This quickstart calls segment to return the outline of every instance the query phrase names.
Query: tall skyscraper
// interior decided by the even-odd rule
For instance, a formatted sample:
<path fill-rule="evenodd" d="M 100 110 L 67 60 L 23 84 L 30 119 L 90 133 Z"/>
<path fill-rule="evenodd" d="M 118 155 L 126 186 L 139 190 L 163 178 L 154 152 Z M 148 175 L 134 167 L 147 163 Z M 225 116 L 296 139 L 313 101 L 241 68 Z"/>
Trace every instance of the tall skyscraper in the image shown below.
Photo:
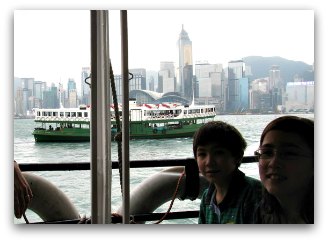
<path fill-rule="evenodd" d="M 273 65 L 269 71 L 269 89 L 276 88 L 283 88 L 284 86 L 281 80 L 280 74 L 280 70 L 279 66 L 275 65 Z"/>
<path fill-rule="evenodd" d="M 192 97 L 192 83 L 193 73 L 192 50 L 192 42 L 189 38 L 188 34 L 184 29 L 182 24 L 182 29 L 178 40 L 179 60 L 177 70 L 177 79 L 176 92 L 181 92 L 182 96 L 190 100 Z"/>
<path fill-rule="evenodd" d="M 269 90 L 272 96 L 272 110 L 277 110 L 277 106 L 283 104 L 283 96 L 285 92 L 285 86 L 280 76 L 280 69 L 278 65 L 273 65 L 269 71 Z"/>
<path fill-rule="evenodd" d="M 68 86 L 67 91 L 67 99 L 68 105 L 65 105 L 68 107 L 73 108 L 77 107 L 77 98 L 76 83 L 73 78 L 69 78 L 67 86 Z"/>
<path fill-rule="evenodd" d="M 76 90 L 76 81 L 75 83 L 74 79 L 70 78 L 68 80 L 67 87 L 67 91 L 70 92 L 72 90 Z"/>
<path fill-rule="evenodd" d="M 241 108 L 241 79 L 245 77 L 245 63 L 241 60 L 237 60 L 233 61 L 228 62 L 228 75 L 227 92 L 227 96 L 226 94 L 227 99 L 226 101 L 227 105 L 226 108 L 228 112 L 239 112 Z M 245 82 L 244 78 L 242 82 Z"/>

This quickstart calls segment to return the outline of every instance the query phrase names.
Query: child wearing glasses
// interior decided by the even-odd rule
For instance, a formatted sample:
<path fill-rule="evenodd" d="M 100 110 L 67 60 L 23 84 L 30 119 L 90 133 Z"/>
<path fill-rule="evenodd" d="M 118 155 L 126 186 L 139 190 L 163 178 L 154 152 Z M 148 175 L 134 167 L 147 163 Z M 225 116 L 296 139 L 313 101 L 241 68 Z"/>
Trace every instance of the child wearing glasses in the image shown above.
<path fill-rule="evenodd" d="M 255 153 L 259 161 L 259 170 L 260 178 L 264 187 L 262 200 L 256 213 L 256 223 L 273 223 L 296 224 L 303 223 L 314 224 L 314 122 L 311 120 L 294 116 L 284 116 L 271 121 L 265 128 L 261 136 L 259 149 Z"/>
<path fill-rule="evenodd" d="M 261 197 L 261 192 L 262 186 L 260 181 L 247 176 L 238 169 L 242 160 L 246 146 L 246 142 L 238 130 L 233 126 L 221 121 L 214 121 L 204 125 L 195 133 L 193 141 L 193 148 L 194 156 L 197 161 L 200 173 L 209 181 L 210 185 L 203 193 L 200 206 L 199 224 L 223 224 L 230 223 L 235 224 L 250 223 L 254 223 L 254 211 Z"/>

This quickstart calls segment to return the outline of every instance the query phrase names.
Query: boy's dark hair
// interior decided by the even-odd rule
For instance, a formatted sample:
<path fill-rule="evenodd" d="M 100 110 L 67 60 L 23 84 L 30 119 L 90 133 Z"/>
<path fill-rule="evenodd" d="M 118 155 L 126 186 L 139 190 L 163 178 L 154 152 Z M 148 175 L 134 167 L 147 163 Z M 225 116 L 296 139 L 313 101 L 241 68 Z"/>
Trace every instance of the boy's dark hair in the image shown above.
<path fill-rule="evenodd" d="M 244 154 L 247 144 L 245 140 L 239 131 L 233 126 L 229 124 L 222 121 L 213 121 L 205 124 L 198 129 L 194 135 L 193 140 L 193 151 L 195 159 L 197 158 L 197 150 L 198 146 L 202 146 L 210 144 L 218 144 L 224 148 L 228 149 L 232 154 L 235 157 L 241 160 Z"/>

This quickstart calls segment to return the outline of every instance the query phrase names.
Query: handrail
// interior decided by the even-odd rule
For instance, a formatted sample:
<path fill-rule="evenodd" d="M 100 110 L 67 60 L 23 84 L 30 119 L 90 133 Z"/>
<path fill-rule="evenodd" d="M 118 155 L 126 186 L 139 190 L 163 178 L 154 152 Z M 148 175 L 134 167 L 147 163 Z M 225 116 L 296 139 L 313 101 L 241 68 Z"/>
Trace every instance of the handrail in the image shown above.
<path fill-rule="evenodd" d="M 51 171 L 84 170 L 90 170 L 90 162 L 71 162 L 69 163 L 19 163 L 20 169 L 25 172 L 28 171 Z M 190 169 L 190 165 L 192 162 L 196 162 L 194 158 L 188 158 L 184 159 L 172 159 L 150 160 L 130 160 L 130 168 L 140 168 L 163 167 L 181 166 L 185 166 L 186 176 L 186 181 L 188 176 L 192 179 L 195 171 L 189 171 L 189 175 L 187 174 Z M 151 221 L 158 220 L 163 217 L 164 213 L 150 213 L 148 214 L 135 214 L 129 215 L 131 222 Z M 193 218 L 197 218 L 199 213 L 199 209 L 194 211 L 187 211 L 171 212 L 167 214 L 165 220 L 178 219 Z M 74 220 L 37 222 L 32 224 L 76 224 L 80 222 L 80 220 L 76 219 Z M 241 163 L 253 163 L 257 161 L 255 156 L 244 156 Z M 111 223 L 127 223 L 127 221 L 123 221 L 123 217 L 111 215 Z M 183 196 L 190 198 L 193 194 L 190 193 L 188 186 L 193 186 L 194 188 L 195 184 L 186 184 L 186 194 Z M 118 169 L 119 167 L 118 161 L 112 161 L 112 169 Z M 86 223 L 92 223 L 89 219 Z"/>
<path fill-rule="evenodd" d="M 19 163 L 19 166 L 22 171 L 55 171 L 76 170 L 90 170 L 90 162 L 71 162 L 69 163 Z M 193 158 L 186 159 L 171 159 L 149 160 L 130 160 L 130 168 L 141 168 L 160 167 L 183 166 Z M 241 163 L 253 163 L 257 162 L 256 157 L 254 156 L 244 156 Z M 118 169 L 118 161 L 112 161 L 112 169 Z"/>
<path fill-rule="evenodd" d="M 196 211 L 180 211 L 172 212 L 166 215 L 166 220 L 177 219 L 193 218 L 197 218 L 199 215 L 199 210 L 194 210 Z M 163 217 L 164 213 L 148 213 L 144 214 L 135 214 L 130 216 L 130 219 L 135 222 L 148 221 L 153 221 L 158 220 Z M 76 224 L 80 222 L 82 220 L 78 219 L 74 219 L 72 220 L 51 221 L 33 222 L 29 224 Z M 118 223 L 122 223 L 122 217 L 112 215 L 111 218 L 112 223 L 114 224 Z M 90 220 L 85 223 L 90 224 Z"/>

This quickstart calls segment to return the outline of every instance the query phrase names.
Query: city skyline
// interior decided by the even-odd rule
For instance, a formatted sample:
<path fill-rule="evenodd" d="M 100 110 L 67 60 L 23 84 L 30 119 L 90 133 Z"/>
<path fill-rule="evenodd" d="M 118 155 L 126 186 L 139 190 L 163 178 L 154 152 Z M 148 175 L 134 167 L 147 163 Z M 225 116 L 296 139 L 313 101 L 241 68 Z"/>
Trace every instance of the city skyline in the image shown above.
<path fill-rule="evenodd" d="M 129 68 L 141 68 L 158 71 L 161 61 L 173 61 L 176 65 L 178 56 L 177 43 L 179 34 L 183 25 L 192 42 L 193 50 L 193 66 L 199 61 L 207 61 L 212 64 L 218 63 L 226 67 L 229 61 L 243 58 L 250 55 L 269 56 L 280 56 L 284 58 L 303 62 L 312 65 L 314 61 L 314 12 L 310 10 L 128 10 L 129 43 Z M 66 83 L 70 77 L 79 83 L 82 67 L 90 66 L 89 11 L 75 10 L 19 10 L 15 12 L 14 25 L 14 75 L 21 78 L 26 77 L 33 77 L 38 81 L 45 81 L 50 84 L 59 82 Z M 109 11 L 110 33 L 110 54 L 115 74 L 120 74 L 120 41 L 111 37 L 112 36 L 119 36 L 119 10 Z M 165 17 L 165 21 L 156 21 Z M 256 31 L 252 31 L 255 25 Z"/>

